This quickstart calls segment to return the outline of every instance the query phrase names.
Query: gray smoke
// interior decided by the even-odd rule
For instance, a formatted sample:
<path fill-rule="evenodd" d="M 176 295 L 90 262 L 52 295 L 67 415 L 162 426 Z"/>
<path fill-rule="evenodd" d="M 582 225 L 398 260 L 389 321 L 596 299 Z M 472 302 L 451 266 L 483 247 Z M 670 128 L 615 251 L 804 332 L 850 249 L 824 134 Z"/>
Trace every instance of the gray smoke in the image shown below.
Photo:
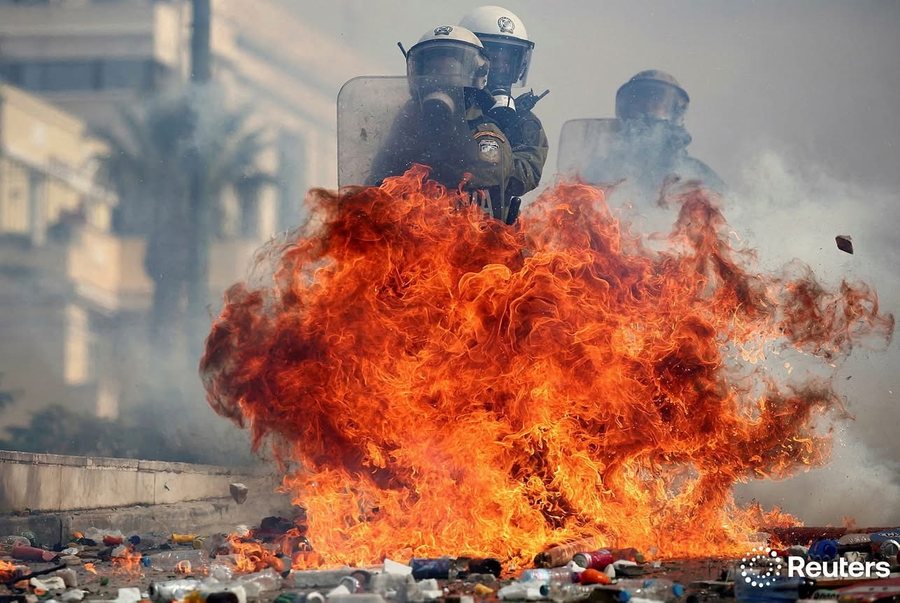
<path fill-rule="evenodd" d="M 833 286 L 842 279 L 863 280 L 879 291 L 882 310 L 896 313 L 900 305 L 900 279 L 895 269 L 900 255 L 893 227 L 900 222 L 900 208 L 892 191 L 836 179 L 823 168 L 771 150 L 761 151 L 747 159 L 726 214 L 745 244 L 759 250 L 761 265 L 772 268 L 795 257 L 808 264 L 822 280 Z M 835 434 L 832 459 L 827 466 L 781 482 L 757 482 L 737 489 L 739 498 L 755 497 L 765 504 L 776 504 L 812 523 L 838 523 L 844 515 L 863 525 L 900 523 L 900 512 L 892 502 L 900 501 L 900 445 L 893 426 L 900 422 L 900 406 L 896 404 L 900 389 L 900 378 L 895 369 L 900 363 L 900 350 L 895 339 L 886 349 L 876 341 L 873 348 L 857 347 L 845 363 L 839 364 L 835 383 L 855 421 L 840 425 Z M 853 256 L 837 250 L 835 235 L 851 235 L 855 247 Z"/>

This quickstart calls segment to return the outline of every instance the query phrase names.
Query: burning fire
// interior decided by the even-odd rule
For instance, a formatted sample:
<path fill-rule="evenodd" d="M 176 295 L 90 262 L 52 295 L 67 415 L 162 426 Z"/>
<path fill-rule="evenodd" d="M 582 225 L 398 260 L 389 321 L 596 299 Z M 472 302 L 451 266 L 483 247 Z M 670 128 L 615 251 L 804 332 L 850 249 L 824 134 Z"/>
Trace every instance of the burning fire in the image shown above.
<path fill-rule="evenodd" d="M 235 564 L 235 570 L 239 572 L 256 572 L 271 567 L 280 572 L 284 570 L 284 563 L 271 551 L 261 544 L 245 540 L 234 533 L 228 536 L 228 541 Z"/>
<path fill-rule="evenodd" d="M 0 559 L 0 582 L 4 582 L 10 580 L 14 578 L 16 574 L 16 566 L 12 563 Z"/>
<path fill-rule="evenodd" d="M 115 571 L 133 576 L 141 574 L 141 562 L 142 554 L 132 550 L 127 547 L 122 547 L 122 551 L 118 551 L 110 558 Z M 87 569 L 87 563 L 85 566 L 87 570 L 96 573 L 93 567 Z M 188 564 L 188 570 L 191 567 Z"/>
<path fill-rule="evenodd" d="M 85 563 L 83 567 L 87 571 L 93 574 L 97 575 L 98 573 L 97 571 L 94 563 Z"/>
<path fill-rule="evenodd" d="M 672 200 L 681 208 L 665 251 L 651 250 L 607 209 L 602 190 L 578 184 L 559 184 L 531 205 L 515 229 L 489 219 L 415 169 L 376 188 L 310 193 L 318 219 L 310 229 L 259 256 L 275 268 L 266 286 L 234 285 L 209 336 L 200 369 L 214 410 L 251 429 L 256 447 L 269 440 L 280 458 L 303 465 L 283 482 L 308 513 L 310 537 L 325 562 L 374 563 L 386 556 L 489 555 L 524 564 L 549 544 L 593 536 L 610 546 L 633 546 L 658 556 L 743 553 L 748 533 L 762 523 L 786 518 L 736 506 L 731 494 L 734 483 L 762 477 L 780 478 L 825 460 L 830 440 L 816 425 L 822 416 L 847 416 L 827 379 L 781 384 L 765 359 L 788 350 L 833 364 L 867 335 L 892 336 L 894 318 L 879 313 L 876 294 L 864 285 L 843 283 L 836 292 L 820 287 L 808 269 L 793 268 L 795 276 L 754 273 L 751 252 L 729 247 L 726 223 L 714 200 L 695 188 Z"/>

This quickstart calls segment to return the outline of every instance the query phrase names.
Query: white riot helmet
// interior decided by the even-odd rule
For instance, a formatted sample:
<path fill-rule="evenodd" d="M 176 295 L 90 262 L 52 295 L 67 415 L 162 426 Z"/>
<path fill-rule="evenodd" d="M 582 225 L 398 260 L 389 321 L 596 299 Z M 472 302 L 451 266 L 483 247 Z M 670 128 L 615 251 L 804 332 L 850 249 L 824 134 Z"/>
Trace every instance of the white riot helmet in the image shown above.
<path fill-rule="evenodd" d="M 427 31 L 407 53 L 407 73 L 413 93 L 427 92 L 436 88 L 484 88 L 488 79 L 489 64 L 484 47 L 476 35 L 464 27 L 444 25 Z"/>
<path fill-rule="evenodd" d="M 681 126 L 690 101 L 689 96 L 674 77 L 663 71 L 651 69 L 639 72 L 619 88 L 616 95 L 616 115 L 619 120 L 642 119 L 651 119 L 667 121 L 677 126 Z"/>
<path fill-rule="evenodd" d="M 526 81 L 534 43 L 529 40 L 525 26 L 521 19 L 509 10 L 496 6 L 482 6 L 470 12 L 460 21 L 460 25 L 474 32 L 482 42 L 490 62 L 490 74 L 488 80 L 488 88 L 491 92 L 524 86 Z"/>

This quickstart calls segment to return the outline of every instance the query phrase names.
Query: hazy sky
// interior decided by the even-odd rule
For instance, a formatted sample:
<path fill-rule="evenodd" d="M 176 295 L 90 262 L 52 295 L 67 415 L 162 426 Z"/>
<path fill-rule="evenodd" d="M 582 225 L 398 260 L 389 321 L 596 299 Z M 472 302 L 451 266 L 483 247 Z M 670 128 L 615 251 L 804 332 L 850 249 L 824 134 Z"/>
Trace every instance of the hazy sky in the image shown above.
<path fill-rule="evenodd" d="M 552 92 L 536 108 L 554 148 L 566 119 L 613 116 L 615 90 L 634 73 L 651 67 L 668 71 L 680 81 L 692 99 L 686 122 L 694 138 L 691 153 L 709 164 L 733 187 L 734 193 L 726 202 L 726 214 L 740 239 L 760 249 L 761 261 L 771 267 L 798 257 L 829 282 L 863 278 L 877 287 L 884 310 L 897 314 L 900 307 L 900 244 L 895 230 L 900 224 L 900 50 L 900 2 L 848 0 L 660 1 L 636 0 L 572 1 L 507 0 L 501 4 L 521 16 L 536 47 L 527 86 Z M 838 390 L 858 419 L 838 432 L 833 462 L 826 468 L 785 482 L 741 488 L 742 497 L 758 496 L 767 504 L 779 503 L 812 522 L 838 522 L 845 514 L 867 524 L 900 522 L 900 440 L 895 429 L 900 422 L 900 350 L 894 342 L 885 353 L 858 349 L 838 374 Z M 282 0 L 320 29 L 332 34 L 382 68 L 377 74 L 403 74 L 404 64 L 395 42 L 411 46 L 423 32 L 441 24 L 454 24 L 478 2 L 455 0 L 432 2 L 394 0 L 310 2 Z M 857 252 L 852 257 L 837 250 L 833 241 L 836 234 L 852 234 Z M 543 181 L 553 181 L 556 157 L 552 148 Z M 360 74 L 333 72 L 335 95 L 341 82 Z"/>

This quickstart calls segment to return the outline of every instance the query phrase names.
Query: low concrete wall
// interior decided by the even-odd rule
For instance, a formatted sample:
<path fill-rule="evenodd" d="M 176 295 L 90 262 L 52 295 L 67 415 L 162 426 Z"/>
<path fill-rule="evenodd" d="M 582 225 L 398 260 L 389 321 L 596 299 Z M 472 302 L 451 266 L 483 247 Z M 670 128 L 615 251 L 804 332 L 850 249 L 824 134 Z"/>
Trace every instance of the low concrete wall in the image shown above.
<path fill-rule="evenodd" d="M 156 505 L 229 498 L 229 482 L 243 482 L 255 493 L 273 493 L 279 481 L 274 475 L 252 470 L 237 470 L 215 466 L 123 459 L 68 456 L 0 451 L 0 513 L 65 511 L 143 505 Z"/>
<path fill-rule="evenodd" d="M 233 469 L 215 466 L 123 459 L 67 456 L 0 451 L 0 536 L 32 531 L 41 544 L 50 546 L 67 542 L 73 531 L 92 527 L 117 529 L 127 534 L 154 532 L 192 532 L 204 534 L 233 530 L 237 524 L 257 525 L 267 515 L 291 516 L 290 497 L 276 493 L 279 477 L 262 469 Z M 230 497 L 229 486 L 233 482 L 243 482 L 250 490 L 245 504 L 239 505 Z"/>

